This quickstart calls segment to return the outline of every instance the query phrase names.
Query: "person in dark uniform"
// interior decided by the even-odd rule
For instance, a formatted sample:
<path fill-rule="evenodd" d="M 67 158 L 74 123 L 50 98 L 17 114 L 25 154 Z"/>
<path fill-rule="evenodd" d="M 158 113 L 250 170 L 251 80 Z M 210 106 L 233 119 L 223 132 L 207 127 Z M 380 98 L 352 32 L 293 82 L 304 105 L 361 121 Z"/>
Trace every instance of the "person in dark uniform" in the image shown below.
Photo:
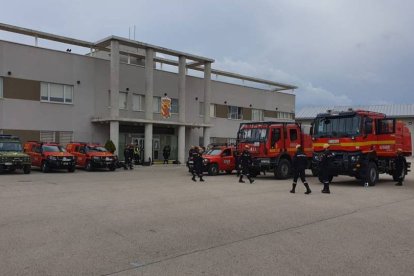
<path fill-rule="evenodd" d="M 406 160 L 404 156 L 401 148 L 398 148 L 397 151 L 397 156 L 395 160 L 395 173 L 394 175 L 398 177 L 396 177 L 398 182 L 394 185 L 398 186 L 402 186 L 403 184 L 404 177 L 406 165 Z"/>
<path fill-rule="evenodd" d="M 323 145 L 324 151 L 320 157 L 320 172 L 319 170 L 324 187 L 322 191 L 322 193 L 330 193 L 329 185 L 330 181 L 331 172 L 330 171 L 330 164 L 332 161 L 333 156 L 330 150 L 329 149 L 329 144 L 325 144 Z"/>
<path fill-rule="evenodd" d="M 163 154 L 164 160 L 163 164 L 168 164 L 169 161 L 168 161 L 170 154 L 171 150 L 169 145 L 165 145 L 163 149 Z"/>
<path fill-rule="evenodd" d="M 133 145 L 133 156 L 134 164 L 137 165 L 140 163 L 140 150 L 139 145 L 135 144 L 137 145 Z"/>
<path fill-rule="evenodd" d="M 249 146 L 245 144 L 245 148 L 242 153 L 240 157 L 241 172 L 239 180 L 240 183 L 245 183 L 243 180 L 243 176 L 245 175 L 248 179 L 251 185 L 254 181 L 250 176 L 250 171 L 252 163 L 252 159 L 249 150 Z"/>
<path fill-rule="evenodd" d="M 235 153 L 235 166 L 237 174 L 237 177 L 240 177 L 241 173 L 241 165 L 240 163 L 241 155 L 239 150 L 238 149 Z"/>
<path fill-rule="evenodd" d="M 124 154 L 125 164 L 124 169 L 126 169 L 127 171 L 128 168 L 132 170 L 133 168 L 132 159 L 133 161 L 133 144 L 129 145 L 124 149 Z"/>
<path fill-rule="evenodd" d="M 310 194 L 311 192 L 309 185 L 306 180 L 305 175 L 305 169 L 307 168 L 308 160 L 308 159 L 303 150 L 301 145 L 297 145 L 296 148 L 297 151 L 293 157 L 292 163 L 293 167 L 293 181 L 292 188 L 290 192 L 291 193 L 295 193 L 295 190 L 297 183 L 299 176 L 306 189 L 305 195 L 306 194 Z"/>
<path fill-rule="evenodd" d="M 203 164 L 202 149 L 195 148 L 192 154 L 193 163 L 193 167 L 191 172 L 192 174 L 192 180 L 195 181 L 196 181 L 196 176 L 198 176 L 200 181 L 200 182 L 204 182 L 203 175 Z"/>

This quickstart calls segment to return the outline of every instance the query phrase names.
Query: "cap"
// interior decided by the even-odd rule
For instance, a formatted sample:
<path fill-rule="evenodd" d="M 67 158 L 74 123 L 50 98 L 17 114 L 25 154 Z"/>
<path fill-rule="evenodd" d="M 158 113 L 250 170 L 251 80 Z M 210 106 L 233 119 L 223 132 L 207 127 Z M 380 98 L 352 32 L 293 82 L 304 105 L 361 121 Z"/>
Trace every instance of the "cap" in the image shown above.
<path fill-rule="evenodd" d="M 330 147 L 331 146 L 327 143 L 326 142 L 323 146 L 324 149 L 326 149 Z"/>

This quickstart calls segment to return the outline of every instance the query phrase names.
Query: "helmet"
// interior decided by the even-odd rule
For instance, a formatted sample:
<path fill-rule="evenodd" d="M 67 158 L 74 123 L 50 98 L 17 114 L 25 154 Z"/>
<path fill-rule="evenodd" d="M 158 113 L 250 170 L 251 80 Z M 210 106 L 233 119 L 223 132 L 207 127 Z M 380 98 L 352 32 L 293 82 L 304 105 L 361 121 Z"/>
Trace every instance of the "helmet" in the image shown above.
<path fill-rule="evenodd" d="M 327 143 L 325 143 L 323 146 L 324 149 L 327 149 L 331 146 Z"/>
<path fill-rule="evenodd" d="M 401 150 L 403 149 L 399 148 L 398 147 L 397 152 L 401 153 L 403 151 Z"/>
<path fill-rule="evenodd" d="M 299 143 L 297 146 L 296 144 L 296 149 L 298 149 L 302 147 Z"/>
<path fill-rule="evenodd" d="M 250 148 L 249 145 L 245 145 L 244 147 L 245 149 L 249 149 Z"/>

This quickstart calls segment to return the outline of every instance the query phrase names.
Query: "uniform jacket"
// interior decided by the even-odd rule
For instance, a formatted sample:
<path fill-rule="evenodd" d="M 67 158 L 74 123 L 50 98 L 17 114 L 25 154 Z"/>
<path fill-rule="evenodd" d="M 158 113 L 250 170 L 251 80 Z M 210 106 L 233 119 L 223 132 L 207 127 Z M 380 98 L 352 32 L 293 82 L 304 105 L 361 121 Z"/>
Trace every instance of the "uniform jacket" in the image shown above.
<path fill-rule="evenodd" d="M 306 169 L 308 165 L 308 159 L 306 155 L 305 155 L 303 151 L 297 151 L 293 157 L 293 162 L 292 160 L 293 168 L 296 171 L 302 171 Z"/>

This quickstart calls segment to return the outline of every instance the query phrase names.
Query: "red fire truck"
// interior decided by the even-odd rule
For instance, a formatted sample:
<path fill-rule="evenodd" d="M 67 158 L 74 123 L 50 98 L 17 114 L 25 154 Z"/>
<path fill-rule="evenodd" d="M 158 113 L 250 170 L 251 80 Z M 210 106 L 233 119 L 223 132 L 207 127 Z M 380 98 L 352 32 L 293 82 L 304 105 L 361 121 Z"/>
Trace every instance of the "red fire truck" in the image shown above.
<path fill-rule="evenodd" d="M 399 176 L 395 175 L 395 158 L 397 154 L 397 149 L 401 148 L 404 156 L 410 156 L 412 152 L 411 137 L 410 131 L 404 123 L 393 118 L 389 118 L 385 114 L 361 110 L 350 110 L 341 112 L 329 111 L 323 114 L 318 114 L 314 120 L 312 128 L 314 153 L 312 166 L 315 171 L 318 171 L 319 155 L 323 150 L 323 145 L 327 143 L 334 156 L 331 166 L 331 171 L 332 177 L 340 175 L 346 175 L 355 177 L 372 186 L 376 184 L 380 173 L 385 173 L 391 175 L 396 180 Z M 409 171 L 410 163 L 407 163 L 404 176 Z"/>
<path fill-rule="evenodd" d="M 236 148 L 239 153 L 243 151 L 245 145 L 249 145 L 249 150 L 253 158 L 253 163 L 252 174 L 257 176 L 261 172 L 272 171 L 277 179 L 284 179 L 290 177 L 292 170 L 292 158 L 295 153 L 297 145 L 301 145 L 309 159 L 309 165 L 312 157 L 312 143 L 311 136 L 302 132 L 301 125 L 297 123 L 281 122 L 251 122 L 247 123 L 241 123 L 238 131 Z"/>

